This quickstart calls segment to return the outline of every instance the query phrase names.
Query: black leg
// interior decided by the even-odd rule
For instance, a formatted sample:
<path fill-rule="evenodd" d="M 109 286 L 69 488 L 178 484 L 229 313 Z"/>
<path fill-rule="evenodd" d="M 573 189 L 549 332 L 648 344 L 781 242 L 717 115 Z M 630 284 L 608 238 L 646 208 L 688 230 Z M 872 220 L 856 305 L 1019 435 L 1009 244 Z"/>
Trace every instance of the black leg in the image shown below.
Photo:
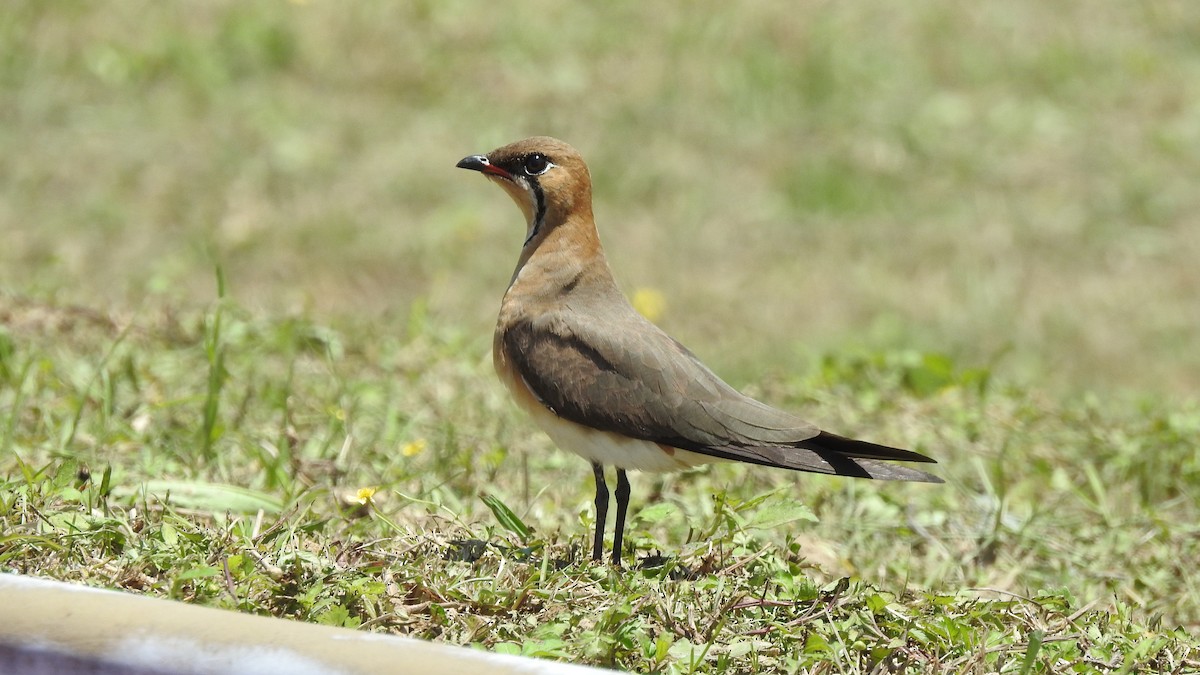
<path fill-rule="evenodd" d="M 617 510 L 613 554 L 612 561 L 615 566 L 620 567 L 623 541 L 623 533 L 630 496 L 630 485 L 624 469 L 617 469 L 617 486 L 615 490 L 615 494 L 617 501 Z"/>
<path fill-rule="evenodd" d="M 601 561 L 603 556 L 603 542 L 609 496 L 608 489 L 604 477 L 603 466 L 598 463 L 593 463 L 596 491 L 595 499 L 596 515 L 596 522 L 593 552 L 593 561 Z"/>

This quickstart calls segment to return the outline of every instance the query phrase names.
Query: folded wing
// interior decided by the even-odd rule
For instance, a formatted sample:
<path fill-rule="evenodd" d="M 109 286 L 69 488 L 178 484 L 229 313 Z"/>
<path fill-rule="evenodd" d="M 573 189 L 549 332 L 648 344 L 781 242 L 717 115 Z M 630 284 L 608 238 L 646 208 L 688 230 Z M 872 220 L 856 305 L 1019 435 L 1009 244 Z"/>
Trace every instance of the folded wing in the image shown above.
<path fill-rule="evenodd" d="M 750 398 L 733 389 L 699 361 L 691 352 L 627 306 L 600 319 L 594 312 L 574 311 L 568 306 L 508 325 L 501 338 L 507 356 L 540 402 L 561 417 L 583 425 L 720 458 L 803 471 L 889 480 L 941 482 L 936 476 L 886 461 L 933 462 L 929 457 L 913 452 L 851 439 L 821 431 L 815 425 Z"/>

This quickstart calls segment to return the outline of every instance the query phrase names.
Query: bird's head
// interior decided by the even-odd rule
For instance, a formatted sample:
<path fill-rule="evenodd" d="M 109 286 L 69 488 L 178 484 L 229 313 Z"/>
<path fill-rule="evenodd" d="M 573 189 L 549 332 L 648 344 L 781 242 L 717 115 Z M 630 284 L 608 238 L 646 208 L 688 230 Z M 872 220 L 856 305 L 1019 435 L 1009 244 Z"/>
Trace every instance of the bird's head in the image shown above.
<path fill-rule="evenodd" d="M 591 186 L 589 170 L 578 152 L 565 142 L 549 137 L 531 137 L 496 149 L 485 155 L 471 155 L 458 162 L 456 167 L 478 171 L 501 186 L 516 203 L 526 217 L 528 227 L 526 243 L 533 240 L 540 232 L 545 232 L 563 222 L 573 214 L 584 210 L 590 216 Z"/>

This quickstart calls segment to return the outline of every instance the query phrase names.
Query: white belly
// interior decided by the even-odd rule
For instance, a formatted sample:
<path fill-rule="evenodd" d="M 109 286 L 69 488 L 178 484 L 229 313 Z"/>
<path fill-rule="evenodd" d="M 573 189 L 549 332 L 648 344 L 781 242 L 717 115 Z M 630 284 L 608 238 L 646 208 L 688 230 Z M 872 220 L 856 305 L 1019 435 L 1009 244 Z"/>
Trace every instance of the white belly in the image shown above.
<path fill-rule="evenodd" d="M 722 460 L 718 458 L 605 431 L 589 428 L 559 417 L 541 405 L 529 410 L 536 424 L 562 449 L 574 452 L 590 462 L 623 469 L 653 472 L 665 472 L 676 471 Z"/>

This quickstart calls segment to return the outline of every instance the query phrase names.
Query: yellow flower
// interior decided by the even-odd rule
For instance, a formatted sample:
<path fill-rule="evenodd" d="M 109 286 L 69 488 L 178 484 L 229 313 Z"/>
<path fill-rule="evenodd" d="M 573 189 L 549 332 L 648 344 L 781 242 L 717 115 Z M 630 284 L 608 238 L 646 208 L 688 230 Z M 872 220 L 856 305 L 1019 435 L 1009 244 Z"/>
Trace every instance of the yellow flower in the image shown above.
<path fill-rule="evenodd" d="M 401 449 L 402 455 L 406 457 L 412 457 L 417 455 L 424 451 L 427 445 L 427 441 L 423 438 L 419 438 L 404 445 Z"/>
<path fill-rule="evenodd" d="M 348 490 L 338 493 L 337 501 L 343 515 L 350 519 L 358 519 L 368 517 L 375 506 L 374 496 L 379 488 L 376 487 L 364 487 L 354 491 Z"/>
<path fill-rule="evenodd" d="M 359 504 L 364 506 L 373 503 L 373 496 L 377 491 L 378 487 L 364 487 L 357 490 L 354 500 Z"/>
<path fill-rule="evenodd" d="M 662 292 L 656 289 L 643 287 L 635 290 L 632 299 L 632 303 L 636 310 L 648 319 L 654 321 L 661 317 L 666 308 L 666 297 Z"/>

